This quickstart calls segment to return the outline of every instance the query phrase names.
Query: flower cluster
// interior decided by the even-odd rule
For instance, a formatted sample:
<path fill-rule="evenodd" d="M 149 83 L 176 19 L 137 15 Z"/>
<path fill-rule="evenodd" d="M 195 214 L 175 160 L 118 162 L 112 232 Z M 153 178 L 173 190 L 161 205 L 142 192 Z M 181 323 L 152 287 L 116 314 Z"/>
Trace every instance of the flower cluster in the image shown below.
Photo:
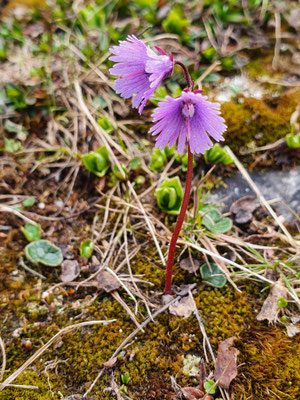
<path fill-rule="evenodd" d="M 225 121 L 220 115 L 220 104 L 208 102 L 206 96 L 201 95 L 201 91 L 193 91 L 189 88 L 184 90 L 180 96 L 176 98 L 167 97 L 165 102 L 160 102 L 152 117 L 155 124 L 149 131 L 154 135 L 158 135 L 156 139 L 156 147 L 162 149 L 167 146 L 172 147 L 177 141 L 177 148 L 180 155 L 184 151 L 186 140 L 192 153 L 204 153 L 213 144 L 210 137 L 217 141 L 223 141 L 222 135 L 226 129 Z M 166 76 L 174 71 L 174 63 L 172 54 L 168 55 L 160 48 L 155 47 L 159 54 L 132 35 L 128 37 L 126 41 L 121 41 L 119 46 L 114 46 L 109 50 L 112 54 L 110 60 L 116 63 L 110 70 L 111 74 L 119 77 L 115 83 L 115 91 L 123 97 L 128 98 L 135 96 L 132 104 L 134 108 L 138 108 L 140 114 L 150 98 Z"/>

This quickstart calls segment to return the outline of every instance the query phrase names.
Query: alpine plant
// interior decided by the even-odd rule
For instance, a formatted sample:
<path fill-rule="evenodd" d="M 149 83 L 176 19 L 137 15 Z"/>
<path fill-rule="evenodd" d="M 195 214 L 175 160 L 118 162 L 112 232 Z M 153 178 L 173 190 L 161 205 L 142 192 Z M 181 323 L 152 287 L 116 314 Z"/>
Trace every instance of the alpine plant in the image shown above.
<path fill-rule="evenodd" d="M 132 107 L 138 109 L 139 114 L 141 114 L 147 102 L 164 79 L 173 72 L 175 64 L 181 67 L 188 86 L 184 89 L 179 97 L 174 98 L 167 96 L 165 101 L 159 103 L 152 115 L 153 125 L 149 132 L 156 137 L 155 147 L 163 150 L 168 144 L 170 149 L 176 142 L 178 153 L 182 154 L 187 146 L 188 158 L 187 176 L 184 195 L 180 211 L 171 240 L 168 255 L 165 285 L 165 295 L 170 293 L 175 250 L 177 241 L 185 216 L 190 196 L 193 166 L 193 154 L 204 154 L 213 144 L 211 138 L 218 142 L 224 140 L 223 135 L 226 129 L 225 121 L 220 115 L 220 104 L 210 102 L 207 97 L 201 94 L 201 90 L 194 90 L 194 85 L 187 68 L 182 62 L 174 60 L 172 55 L 155 46 L 157 53 L 132 34 L 124 41 L 120 41 L 118 46 L 110 47 L 111 56 L 109 59 L 115 63 L 110 70 L 111 75 L 119 76 L 113 89 L 124 98 L 133 98 Z"/>

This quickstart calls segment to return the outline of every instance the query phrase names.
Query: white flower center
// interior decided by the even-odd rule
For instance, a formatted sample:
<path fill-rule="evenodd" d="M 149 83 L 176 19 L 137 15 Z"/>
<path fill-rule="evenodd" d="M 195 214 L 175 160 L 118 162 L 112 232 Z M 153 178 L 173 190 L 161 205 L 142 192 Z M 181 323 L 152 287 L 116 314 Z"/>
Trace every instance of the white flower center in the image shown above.
<path fill-rule="evenodd" d="M 185 118 L 191 119 L 193 116 L 195 111 L 195 107 L 193 103 L 191 102 L 187 102 L 183 104 L 182 108 L 182 112 Z"/>

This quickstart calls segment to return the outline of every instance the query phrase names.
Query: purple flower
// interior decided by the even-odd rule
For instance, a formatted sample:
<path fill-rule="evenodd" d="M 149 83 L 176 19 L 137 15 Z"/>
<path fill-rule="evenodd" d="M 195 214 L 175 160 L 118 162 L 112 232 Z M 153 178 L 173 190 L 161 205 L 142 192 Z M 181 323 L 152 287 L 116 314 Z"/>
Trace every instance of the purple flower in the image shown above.
<path fill-rule="evenodd" d="M 129 98 L 135 95 L 132 103 L 134 108 L 139 108 L 140 115 L 144 107 L 148 100 L 154 92 L 166 75 L 173 70 L 173 58 L 159 49 L 161 55 L 158 55 L 141 41 L 132 35 L 128 37 L 126 41 L 120 41 L 118 46 L 114 46 L 109 50 L 113 54 L 109 59 L 117 63 L 110 69 L 110 74 L 119 76 L 115 83 L 114 90 L 124 98 Z"/>
<path fill-rule="evenodd" d="M 167 97 L 165 102 L 160 102 L 157 108 L 152 115 L 155 125 L 149 130 L 154 135 L 158 135 L 155 146 L 164 149 L 168 143 L 171 148 L 178 139 L 177 149 L 180 154 L 184 152 L 185 143 L 187 139 L 192 153 L 203 153 L 213 144 L 208 135 L 217 141 L 224 140 L 222 135 L 226 129 L 225 120 L 220 116 L 220 104 L 207 101 L 207 96 L 203 96 L 197 92 L 183 91 L 180 97 L 175 98 Z"/>

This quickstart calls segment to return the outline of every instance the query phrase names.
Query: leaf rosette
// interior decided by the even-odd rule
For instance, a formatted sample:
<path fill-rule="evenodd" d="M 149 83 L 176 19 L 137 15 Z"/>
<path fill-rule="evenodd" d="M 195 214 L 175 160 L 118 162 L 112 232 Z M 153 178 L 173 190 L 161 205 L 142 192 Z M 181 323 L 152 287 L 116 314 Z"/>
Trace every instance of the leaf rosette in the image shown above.
<path fill-rule="evenodd" d="M 156 194 L 157 203 L 160 209 L 172 215 L 178 215 L 180 211 L 181 206 L 183 197 L 183 192 L 179 177 L 177 176 L 170 179 L 166 178 L 159 188 L 157 189 Z"/>
<path fill-rule="evenodd" d="M 211 163 L 215 164 L 220 163 L 224 165 L 229 165 L 233 163 L 233 161 L 225 149 L 222 148 L 219 144 L 215 144 L 215 145 L 205 152 L 204 157 L 205 161 Z"/>
<path fill-rule="evenodd" d="M 81 159 L 86 169 L 94 174 L 99 177 L 103 177 L 106 173 L 109 167 L 109 154 L 105 146 L 100 146 L 96 151 L 92 151 L 88 153 L 81 156 Z"/>

